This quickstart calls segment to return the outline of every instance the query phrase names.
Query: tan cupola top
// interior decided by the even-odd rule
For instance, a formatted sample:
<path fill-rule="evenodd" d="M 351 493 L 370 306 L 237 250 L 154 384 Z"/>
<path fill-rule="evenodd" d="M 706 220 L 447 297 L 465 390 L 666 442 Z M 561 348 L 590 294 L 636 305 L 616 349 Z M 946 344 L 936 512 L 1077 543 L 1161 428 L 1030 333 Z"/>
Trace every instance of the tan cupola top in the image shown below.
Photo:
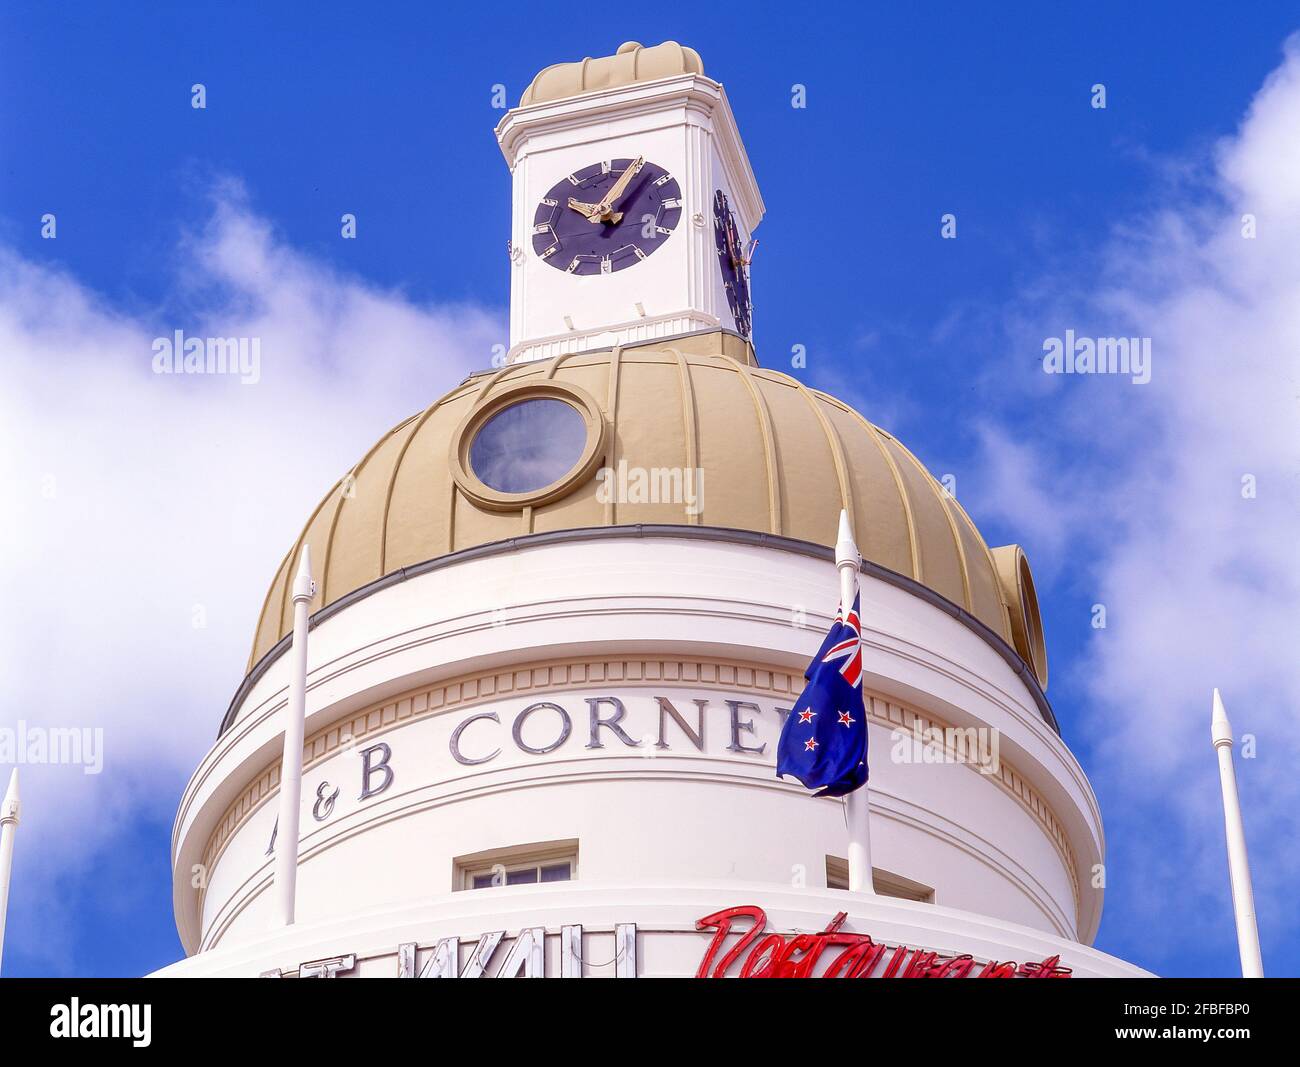
<path fill-rule="evenodd" d="M 704 74 L 702 59 L 695 50 L 672 41 L 646 48 L 635 41 L 621 44 L 615 55 L 553 65 L 541 70 L 522 95 L 520 107 L 567 98 L 599 90 L 687 74 Z"/>

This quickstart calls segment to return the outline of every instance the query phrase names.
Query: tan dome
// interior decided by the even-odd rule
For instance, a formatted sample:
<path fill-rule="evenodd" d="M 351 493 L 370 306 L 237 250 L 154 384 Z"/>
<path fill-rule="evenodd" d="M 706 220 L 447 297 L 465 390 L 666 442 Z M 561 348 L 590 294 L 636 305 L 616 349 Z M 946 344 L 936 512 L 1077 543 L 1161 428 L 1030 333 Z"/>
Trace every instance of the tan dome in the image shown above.
<path fill-rule="evenodd" d="M 975 617 L 1019 653 L 1045 683 L 1046 664 L 1029 566 L 1017 548 L 998 549 L 1000 566 L 965 512 L 898 441 L 842 402 L 780 373 L 750 365 L 749 347 L 732 334 L 715 333 L 608 351 L 573 354 L 478 374 L 386 434 L 323 500 L 275 575 L 256 632 L 250 668 L 291 630 L 290 566 L 304 540 L 309 541 L 318 583 L 313 612 L 393 572 L 461 550 L 541 532 L 641 524 L 693 525 L 759 532 L 829 547 L 835 543 L 840 507 L 848 509 L 863 558 L 924 585 Z M 494 414 L 524 397 L 565 399 L 585 420 L 586 444 L 569 473 L 534 493 L 505 494 L 480 482 L 469 461 L 470 441 Z M 679 503 L 600 502 L 598 467 L 643 469 L 703 470 L 702 508 L 693 516 Z"/>
<path fill-rule="evenodd" d="M 553 65 L 541 70 L 523 94 L 519 105 L 524 106 L 575 96 L 602 89 L 686 74 L 703 74 L 703 62 L 695 50 L 671 41 L 647 48 L 634 41 L 622 44 L 614 56 L 595 58 L 588 57 L 580 61 Z"/>

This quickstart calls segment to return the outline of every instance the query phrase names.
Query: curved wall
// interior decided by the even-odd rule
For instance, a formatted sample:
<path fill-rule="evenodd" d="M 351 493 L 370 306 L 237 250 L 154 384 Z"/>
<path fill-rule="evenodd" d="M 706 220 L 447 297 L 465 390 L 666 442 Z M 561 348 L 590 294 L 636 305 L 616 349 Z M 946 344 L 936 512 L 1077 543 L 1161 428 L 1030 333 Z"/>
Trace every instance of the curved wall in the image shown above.
<path fill-rule="evenodd" d="M 308 925 L 444 897 L 452 902 L 453 858 L 496 848 L 576 839 L 578 885 L 684 885 L 702 880 L 825 894 L 825 857 L 844 855 L 842 809 L 773 777 L 773 751 L 781 716 L 801 687 L 801 673 L 833 611 L 836 573 L 829 562 L 760 545 L 629 535 L 540 545 L 455 563 L 385 587 L 318 622 L 311 635 L 299 922 Z M 935 903 L 1086 943 L 1095 933 L 1101 901 L 1088 876 L 1102 849 L 1099 815 L 1087 780 L 1002 651 L 940 607 L 887 582 L 863 577 L 865 664 L 871 711 L 873 843 L 875 868 L 933 888 Z M 243 693 L 227 728 L 192 779 L 178 813 L 174 851 L 178 926 L 187 950 L 251 943 L 266 931 L 286 663 L 281 656 Z M 919 726 L 988 727 L 996 731 L 998 770 L 990 775 L 969 764 L 898 762 L 891 731 Z M 623 736 L 603 725 L 591 746 L 591 715 L 615 715 L 621 701 Z M 339 794 L 322 820 L 312 813 L 322 781 Z M 671 705 L 702 738 L 661 710 L 660 698 Z M 206 888 L 191 889 L 194 868 L 206 871 Z M 557 738 L 566 715 L 570 734 L 549 752 Z"/>

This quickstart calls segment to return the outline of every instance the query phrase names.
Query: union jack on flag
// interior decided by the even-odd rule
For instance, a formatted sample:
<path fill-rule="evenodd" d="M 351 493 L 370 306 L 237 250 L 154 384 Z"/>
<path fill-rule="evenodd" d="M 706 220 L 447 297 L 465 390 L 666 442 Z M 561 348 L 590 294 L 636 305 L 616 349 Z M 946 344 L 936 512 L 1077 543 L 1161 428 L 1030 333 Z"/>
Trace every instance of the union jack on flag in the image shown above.
<path fill-rule="evenodd" d="M 782 727 L 777 754 L 777 776 L 795 776 L 806 788 L 817 790 L 815 796 L 842 796 L 863 786 L 868 780 L 866 715 L 861 683 L 863 668 L 860 614 L 860 600 L 856 597 L 846 619 L 842 603 L 827 636 L 805 672 L 807 683 Z"/>

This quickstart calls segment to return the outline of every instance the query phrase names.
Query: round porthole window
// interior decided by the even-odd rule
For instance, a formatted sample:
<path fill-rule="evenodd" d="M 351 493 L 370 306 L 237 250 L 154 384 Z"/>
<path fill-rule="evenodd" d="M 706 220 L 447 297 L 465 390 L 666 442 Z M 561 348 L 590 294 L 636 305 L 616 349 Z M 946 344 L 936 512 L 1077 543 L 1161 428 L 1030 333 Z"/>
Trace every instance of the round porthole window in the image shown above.
<path fill-rule="evenodd" d="M 604 435 L 604 419 L 594 400 L 579 388 L 553 382 L 509 386 L 475 407 L 460 427 L 452 459 L 456 483 L 476 502 L 497 511 L 544 503 L 569 491 L 582 481 L 599 459 Z"/>
<path fill-rule="evenodd" d="M 571 405 L 562 400 L 548 397 L 522 399 L 502 409 L 486 420 L 474 435 L 469 452 L 469 464 L 475 475 L 488 487 L 501 492 L 513 494 L 536 492 L 558 481 L 578 464 L 587 440 L 586 424 L 581 414 Z"/>

